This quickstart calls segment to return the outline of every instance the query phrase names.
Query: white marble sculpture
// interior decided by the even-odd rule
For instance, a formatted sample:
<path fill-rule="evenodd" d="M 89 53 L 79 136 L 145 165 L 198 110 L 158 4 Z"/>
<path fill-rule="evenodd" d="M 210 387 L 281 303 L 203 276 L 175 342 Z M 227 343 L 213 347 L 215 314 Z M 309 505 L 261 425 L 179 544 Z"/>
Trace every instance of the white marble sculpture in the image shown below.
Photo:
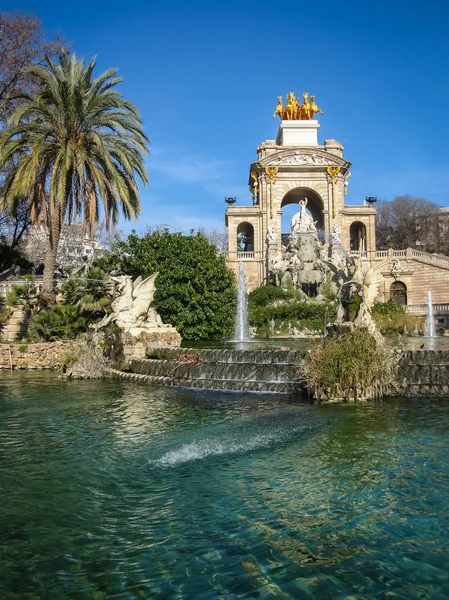
<path fill-rule="evenodd" d="M 292 235 L 296 235 L 307 232 L 316 232 L 316 226 L 311 216 L 307 213 L 306 208 L 308 200 L 305 198 L 299 201 L 300 209 L 293 217 L 291 223 L 291 231 Z"/>
<path fill-rule="evenodd" d="M 120 276 L 111 278 L 115 285 L 115 289 L 114 293 L 115 297 L 111 304 L 112 313 L 105 317 L 96 327 L 101 328 L 114 321 L 118 327 L 124 332 L 136 337 L 142 334 L 158 331 L 176 331 L 171 325 L 164 324 L 160 316 L 150 305 L 152 303 L 155 291 L 155 283 L 158 273 L 155 274 L 143 280 L 140 276 L 133 282 L 131 276 Z"/>
<path fill-rule="evenodd" d="M 267 231 L 266 241 L 268 246 L 275 245 L 277 244 L 277 238 L 275 230 L 273 226 L 270 226 Z"/>

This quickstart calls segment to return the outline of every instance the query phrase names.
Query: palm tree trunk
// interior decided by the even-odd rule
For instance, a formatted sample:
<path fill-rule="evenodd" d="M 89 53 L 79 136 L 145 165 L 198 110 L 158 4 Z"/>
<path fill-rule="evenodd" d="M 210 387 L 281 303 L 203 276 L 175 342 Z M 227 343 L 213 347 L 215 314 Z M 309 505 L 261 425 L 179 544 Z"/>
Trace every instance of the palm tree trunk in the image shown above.
<path fill-rule="evenodd" d="M 43 285 L 42 293 L 47 304 L 51 305 L 55 304 L 56 296 L 54 282 L 54 276 L 56 264 L 56 260 L 63 220 L 63 212 L 59 204 L 55 209 L 51 218 L 48 245 L 45 256 L 44 264 Z"/>

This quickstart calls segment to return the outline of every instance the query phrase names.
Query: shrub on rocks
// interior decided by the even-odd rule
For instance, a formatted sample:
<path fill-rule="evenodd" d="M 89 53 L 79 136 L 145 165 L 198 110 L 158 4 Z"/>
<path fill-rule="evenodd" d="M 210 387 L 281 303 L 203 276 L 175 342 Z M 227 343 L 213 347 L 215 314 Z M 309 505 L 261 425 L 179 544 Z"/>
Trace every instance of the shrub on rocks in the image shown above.
<path fill-rule="evenodd" d="M 304 368 L 306 379 L 306 385 L 309 392 L 315 399 L 330 401 L 337 400 L 352 401 L 372 399 L 387 394 L 395 379 L 395 361 L 393 353 L 385 346 L 377 342 L 374 336 L 365 329 L 359 329 L 338 338 L 328 338 L 321 344 L 311 349 L 305 361 Z"/>

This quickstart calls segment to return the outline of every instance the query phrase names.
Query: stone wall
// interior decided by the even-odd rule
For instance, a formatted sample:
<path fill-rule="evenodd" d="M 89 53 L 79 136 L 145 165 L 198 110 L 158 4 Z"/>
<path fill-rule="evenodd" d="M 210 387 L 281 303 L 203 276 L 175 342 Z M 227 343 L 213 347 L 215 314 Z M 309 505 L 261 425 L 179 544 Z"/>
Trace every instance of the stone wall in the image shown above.
<path fill-rule="evenodd" d="M 45 342 L 39 343 L 13 343 L 9 344 L 5 343 L 0 343 L 0 369 L 10 369 L 12 364 L 12 369 L 47 369 L 59 367 L 63 364 L 66 356 L 70 352 L 76 352 L 77 342 L 70 340 L 68 341 Z"/>
<path fill-rule="evenodd" d="M 412 396 L 419 397 L 449 397 L 449 351 L 445 350 L 405 350 L 402 355 L 399 363 L 398 376 L 398 387 L 396 395 Z"/>

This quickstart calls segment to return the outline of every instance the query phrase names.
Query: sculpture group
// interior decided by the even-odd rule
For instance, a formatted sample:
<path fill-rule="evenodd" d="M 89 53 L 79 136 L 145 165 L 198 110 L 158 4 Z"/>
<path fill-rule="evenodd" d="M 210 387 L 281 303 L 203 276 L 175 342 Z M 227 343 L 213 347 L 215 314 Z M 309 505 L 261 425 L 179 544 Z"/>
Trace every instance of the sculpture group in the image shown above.
<path fill-rule="evenodd" d="M 309 93 L 303 93 L 303 104 L 301 105 L 300 101 L 296 99 L 294 92 L 289 92 L 286 97 L 287 101 L 286 105 L 284 107 L 282 96 L 278 96 L 278 104 L 275 109 L 274 116 L 278 115 L 283 120 L 308 120 L 313 119 L 314 115 L 317 113 L 323 114 L 323 112 L 317 105 L 315 101 L 315 96 L 312 95 L 309 101 Z"/>

